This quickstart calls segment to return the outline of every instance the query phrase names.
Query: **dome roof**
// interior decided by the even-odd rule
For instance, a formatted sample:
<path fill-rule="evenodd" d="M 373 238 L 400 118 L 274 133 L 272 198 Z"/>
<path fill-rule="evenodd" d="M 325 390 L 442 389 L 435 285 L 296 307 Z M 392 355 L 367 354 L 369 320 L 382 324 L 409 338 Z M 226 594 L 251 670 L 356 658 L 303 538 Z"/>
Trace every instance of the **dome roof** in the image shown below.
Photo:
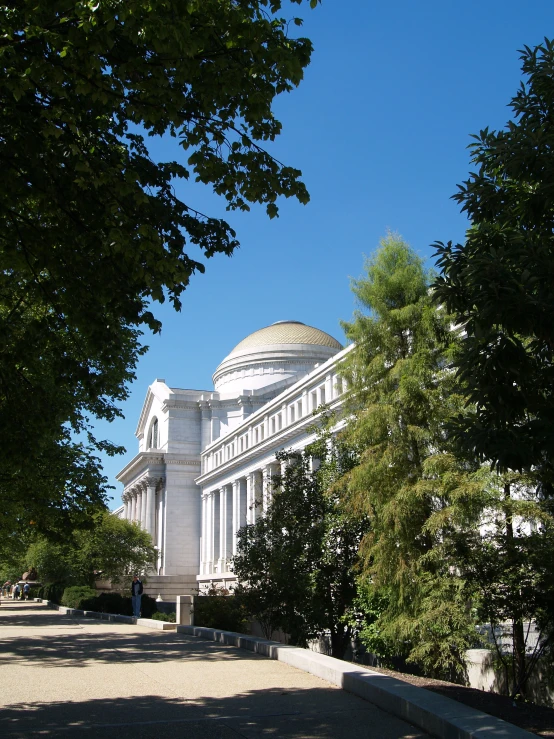
<path fill-rule="evenodd" d="M 298 321 L 280 321 L 254 332 L 237 344 L 228 356 L 250 349 L 267 345 L 286 344 L 299 344 L 329 347 L 338 351 L 342 349 L 341 344 L 330 335 L 316 328 L 308 326 Z"/>
<path fill-rule="evenodd" d="M 213 375 L 214 385 L 217 392 L 240 395 L 245 392 L 258 391 L 271 385 L 292 383 L 326 361 L 342 349 L 341 344 L 328 334 L 320 330 L 297 321 L 280 321 L 254 332 L 239 342 L 220 364 Z"/>

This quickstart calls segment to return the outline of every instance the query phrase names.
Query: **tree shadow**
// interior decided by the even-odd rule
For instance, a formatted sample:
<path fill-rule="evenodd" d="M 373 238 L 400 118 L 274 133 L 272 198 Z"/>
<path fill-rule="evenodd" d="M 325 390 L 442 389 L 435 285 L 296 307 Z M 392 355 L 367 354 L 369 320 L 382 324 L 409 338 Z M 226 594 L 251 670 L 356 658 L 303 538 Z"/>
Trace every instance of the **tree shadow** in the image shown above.
<path fill-rule="evenodd" d="M 149 663 L 170 661 L 176 659 L 214 661 L 220 660 L 223 652 L 226 660 L 247 661 L 265 659 L 264 657 L 245 650 L 231 649 L 215 642 L 166 631 L 138 633 L 111 632 L 103 630 L 97 634 L 86 631 L 78 631 L 67 634 L 18 636 L 16 640 L 10 636 L 0 639 L 0 663 L 8 663 L 15 660 L 20 664 L 38 665 L 45 668 L 76 667 L 85 667 L 95 662 L 120 663 Z"/>
<path fill-rule="evenodd" d="M 0 627 L 50 627 L 54 626 L 61 627 L 69 627 L 78 628 L 79 624 L 75 618 L 59 612 L 53 611 L 45 604 L 39 604 L 29 601 L 9 601 L 2 599 L 0 610 Z"/>
<path fill-rule="evenodd" d="M 78 732 L 85 739 L 121 739 L 128 736 L 134 739 L 169 739 L 180 738 L 235 739 L 239 737 L 285 737 L 293 739 L 365 739 L 372 737 L 383 739 L 424 739 L 426 735 L 364 701 L 343 691 L 331 688 L 289 689 L 272 688 L 247 692 L 224 698 L 205 697 L 189 700 L 151 695 L 113 699 L 99 699 L 76 702 L 23 703 L 6 706 L 2 712 L 3 736 L 10 739 L 21 739 L 34 736 L 71 738 Z"/>

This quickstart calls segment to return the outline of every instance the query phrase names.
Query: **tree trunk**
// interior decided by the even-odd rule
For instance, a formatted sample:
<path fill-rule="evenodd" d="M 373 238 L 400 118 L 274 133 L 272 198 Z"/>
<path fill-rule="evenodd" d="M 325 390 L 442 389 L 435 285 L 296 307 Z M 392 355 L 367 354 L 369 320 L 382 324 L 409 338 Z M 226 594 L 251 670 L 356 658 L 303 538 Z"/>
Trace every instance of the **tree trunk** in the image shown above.
<path fill-rule="evenodd" d="M 348 647 L 350 643 L 350 629 L 349 627 L 345 630 L 340 629 L 331 631 L 331 656 L 332 656 L 338 659 L 343 659 Z"/>
<path fill-rule="evenodd" d="M 512 698 L 518 693 L 525 697 L 527 679 L 526 670 L 526 656 L 524 628 L 521 612 L 516 598 L 512 615 L 513 629 L 512 640 L 514 667 L 514 680 L 512 692 Z M 509 560 L 513 562 L 515 555 L 515 549 L 513 523 L 510 507 L 506 507 L 506 547 Z M 504 500 L 509 501 L 511 493 L 509 483 L 504 485 Z"/>

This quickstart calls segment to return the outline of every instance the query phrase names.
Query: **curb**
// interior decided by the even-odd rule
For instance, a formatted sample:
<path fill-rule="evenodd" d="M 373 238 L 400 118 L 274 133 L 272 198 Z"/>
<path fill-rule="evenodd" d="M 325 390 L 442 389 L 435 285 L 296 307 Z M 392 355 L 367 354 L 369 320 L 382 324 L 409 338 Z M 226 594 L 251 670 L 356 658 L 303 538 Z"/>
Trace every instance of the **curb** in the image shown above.
<path fill-rule="evenodd" d="M 44 599 L 34 598 L 35 602 L 40 602 L 45 604 L 50 608 L 57 610 L 61 613 L 73 616 L 88 617 L 109 622 L 119 622 L 134 625 L 138 620 L 131 616 L 89 611 L 65 607 Z M 144 619 L 144 621 L 151 621 L 148 619 Z"/>
<path fill-rule="evenodd" d="M 537 736 L 507 722 L 471 708 L 452 700 L 394 678 L 324 655 L 304 649 L 241 634 L 195 626 L 177 626 L 176 632 L 202 638 L 248 650 L 310 673 L 364 699 L 440 739 L 532 739 Z"/>
<path fill-rule="evenodd" d="M 34 602 L 45 603 L 49 607 L 67 615 L 83 617 L 88 617 L 109 622 L 117 622 L 129 624 L 133 624 L 157 630 L 171 631 L 176 629 L 176 624 L 168 622 L 158 621 L 154 619 L 138 618 L 123 615 L 89 611 L 65 607 L 43 599 L 38 598 L 34 598 Z"/>

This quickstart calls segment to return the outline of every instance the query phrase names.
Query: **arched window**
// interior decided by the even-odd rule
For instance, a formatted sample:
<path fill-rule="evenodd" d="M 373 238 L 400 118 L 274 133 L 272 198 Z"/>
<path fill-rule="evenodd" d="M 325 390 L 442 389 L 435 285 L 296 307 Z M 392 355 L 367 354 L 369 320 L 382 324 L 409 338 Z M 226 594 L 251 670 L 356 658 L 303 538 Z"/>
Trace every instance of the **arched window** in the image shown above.
<path fill-rule="evenodd" d="M 148 440 L 148 448 L 154 449 L 158 448 L 158 423 L 157 418 L 154 418 L 151 424 Z"/>

